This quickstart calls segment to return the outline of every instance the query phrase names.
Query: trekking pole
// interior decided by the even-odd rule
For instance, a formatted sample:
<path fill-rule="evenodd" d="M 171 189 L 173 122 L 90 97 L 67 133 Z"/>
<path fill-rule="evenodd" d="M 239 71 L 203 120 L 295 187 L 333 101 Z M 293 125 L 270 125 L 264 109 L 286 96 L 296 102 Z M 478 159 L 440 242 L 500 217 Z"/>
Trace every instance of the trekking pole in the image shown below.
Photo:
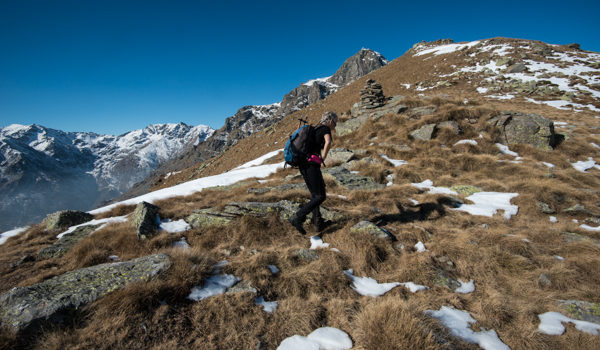
<path fill-rule="evenodd" d="M 304 123 L 304 125 L 308 124 L 308 121 L 307 120 L 302 118 L 301 116 L 300 118 L 298 118 L 299 123 L 297 128 L 299 129 Z"/>

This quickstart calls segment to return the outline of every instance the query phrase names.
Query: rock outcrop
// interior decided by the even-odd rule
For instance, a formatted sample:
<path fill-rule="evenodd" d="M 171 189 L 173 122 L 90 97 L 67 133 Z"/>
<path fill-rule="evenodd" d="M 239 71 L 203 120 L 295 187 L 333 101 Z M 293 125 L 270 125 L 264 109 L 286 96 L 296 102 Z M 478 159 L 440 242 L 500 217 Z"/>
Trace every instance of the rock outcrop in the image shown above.
<path fill-rule="evenodd" d="M 426 141 L 430 141 L 434 136 L 437 129 L 437 128 L 436 124 L 427 124 L 409 133 L 410 137 L 416 140 Z"/>
<path fill-rule="evenodd" d="M 299 203 L 285 200 L 273 203 L 263 202 L 234 202 L 229 204 L 222 210 L 217 210 L 213 208 L 203 209 L 195 211 L 194 213 L 187 217 L 186 221 L 194 228 L 213 226 L 225 226 L 234 219 L 246 215 L 258 217 L 264 217 L 271 213 L 276 213 L 280 220 L 285 221 L 294 215 L 300 207 Z M 340 213 L 329 210 L 324 207 L 320 207 L 323 219 L 335 222 L 342 220 L 345 217 Z M 311 220 L 312 214 L 308 215 L 307 220 Z"/>
<path fill-rule="evenodd" d="M 375 182 L 373 178 L 362 176 L 358 174 L 353 173 L 349 170 L 341 166 L 330 168 L 326 168 L 322 170 L 323 174 L 331 175 L 338 184 L 351 190 L 373 190 L 385 188 L 385 185 Z"/>
<path fill-rule="evenodd" d="M 158 230 L 159 224 L 159 208 L 156 206 L 146 202 L 139 203 L 131 216 L 130 220 L 132 224 L 136 229 L 138 238 L 141 239 L 145 239 L 150 238 L 156 234 Z"/>
<path fill-rule="evenodd" d="M 58 321 L 67 313 L 100 298 L 109 293 L 122 288 L 131 283 L 148 280 L 171 266 L 171 259 L 166 254 L 157 254 L 123 262 L 104 264 L 72 271 L 28 287 L 16 287 L 0 295 L 0 320 L 3 326 L 17 332 L 21 331 L 39 321 Z"/>
<path fill-rule="evenodd" d="M 58 230 L 81 224 L 91 220 L 94 218 L 91 214 L 85 212 L 73 210 L 63 210 L 48 215 L 42 222 L 45 226 L 48 231 Z"/>
<path fill-rule="evenodd" d="M 86 225 L 77 228 L 72 232 L 68 233 L 64 235 L 55 243 L 43 249 L 38 253 L 37 258 L 39 260 L 54 258 L 60 257 L 67 253 L 74 245 L 84 238 L 88 236 L 97 229 L 101 225 Z"/>
<path fill-rule="evenodd" d="M 391 233 L 384 229 L 379 227 L 373 223 L 366 221 L 362 221 L 354 225 L 350 230 L 350 232 L 355 233 L 366 233 L 382 239 L 389 239 L 394 240 L 394 236 Z"/>
<path fill-rule="evenodd" d="M 530 144 L 537 148 L 545 150 L 552 150 L 558 141 L 558 136 L 554 131 L 554 126 L 552 121 L 536 114 L 526 114 L 518 112 L 512 112 L 506 111 L 498 116 L 491 118 L 487 124 L 499 128 L 499 138 L 498 142 L 508 145 L 513 144 Z"/>

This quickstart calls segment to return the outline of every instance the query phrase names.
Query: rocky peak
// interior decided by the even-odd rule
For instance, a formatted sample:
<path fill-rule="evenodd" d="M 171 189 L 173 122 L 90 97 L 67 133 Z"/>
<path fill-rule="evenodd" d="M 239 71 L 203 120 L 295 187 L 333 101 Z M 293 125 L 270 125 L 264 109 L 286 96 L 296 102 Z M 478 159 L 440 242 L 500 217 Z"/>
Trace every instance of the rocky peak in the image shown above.
<path fill-rule="evenodd" d="M 353 81 L 377 69 L 387 65 L 388 61 L 379 53 L 372 50 L 363 48 L 359 52 L 347 59 L 331 78 L 329 80 L 330 83 L 340 86 L 344 86 Z"/>

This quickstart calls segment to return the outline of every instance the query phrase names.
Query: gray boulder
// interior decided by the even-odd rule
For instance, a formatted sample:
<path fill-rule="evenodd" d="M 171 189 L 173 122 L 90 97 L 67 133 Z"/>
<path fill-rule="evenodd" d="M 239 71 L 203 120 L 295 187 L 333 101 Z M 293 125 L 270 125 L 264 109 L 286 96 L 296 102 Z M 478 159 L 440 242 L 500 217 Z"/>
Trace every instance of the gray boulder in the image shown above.
<path fill-rule="evenodd" d="M 499 142 L 506 145 L 515 144 L 530 144 L 537 148 L 545 150 L 552 150 L 557 143 L 558 138 L 554 131 L 553 122 L 543 117 L 536 114 L 526 114 L 518 112 L 510 112 L 506 111 L 501 114 L 488 120 L 488 124 L 499 129 Z"/>
<path fill-rule="evenodd" d="M 459 135 L 463 133 L 463 131 L 460 127 L 458 123 L 455 121 L 445 121 L 438 124 L 437 123 L 437 127 L 441 129 L 443 128 L 452 130 L 455 135 Z"/>
<path fill-rule="evenodd" d="M 447 288 L 454 291 L 462 285 L 458 280 L 453 277 L 451 273 L 443 269 L 435 268 L 434 284 L 439 286 Z"/>
<path fill-rule="evenodd" d="M 127 285 L 135 282 L 146 281 L 163 271 L 167 270 L 171 265 L 171 259 L 166 254 L 157 254 L 123 262 L 104 264 L 72 271 L 28 287 L 16 287 L 0 295 L 0 321 L 4 327 L 11 329 L 15 332 L 23 330 L 29 326 L 41 321 L 60 321 L 69 312 L 94 301 L 113 291 L 121 289 Z"/>
<path fill-rule="evenodd" d="M 93 219 L 93 215 L 85 212 L 72 210 L 63 210 L 65 211 L 60 211 L 50 214 L 44 219 L 42 223 L 46 226 L 46 230 L 50 231 L 63 229 L 84 223 Z"/>
<path fill-rule="evenodd" d="M 317 251 L 303 248 L 303 249 L 298 250 L 295 255 L 300 259 L 308 262 L 318 260 L 320 257 Z"/>
<path fill-rule="evenodd" d="M 527 70 L 527 66 L 525 64 L 521 63 L 517 63 L 510 66 L 506 69 L 506 73 L 519 73 L 523 72 Z"/>
<path fill-rule="evenodd" d="M 351 229 L 350 227 L 350 232 L 355 233 L 366 233 L 374 236 L 378 238 L 387 239 L 392 239 L 394 238 L 389 231 L 379 227 L 373 223 L 366 221 L 362 221 L 354 225 Z"/>
<path fill-rule="evenodd" d="M 560 308 L 570 317 L 579 320 L 600 324 L 600 303 L 592 303 L 583 301 L 575 300 L 559 300 L 557 303 Z"/>
<path fill-rule="evenodd" d="M 346 163 L 354 158 L 354 152 L 346 148 L 335 148 L 337 149 L 333 149 L 328 153 L 327 158 L 327 162 L 330 163 Z"/>
<path fill-rule="evenodd" d="M 258 290 L 251 284 L 250 283 L 245 281 L 241 281 L 226 290 L 225 294 L 249 293 L 253 294 L 257 294 Z"/>
<path fill-rule="evenodd" d="M 131 216 L 130 221 L 137 230 L 137 235 L 139 239 L 145 239 L 150 238 L 155 235 L 158 231 L 159 223 L 159 207 L 149 203 L 145 202 L 139 203 Z"/>
<path fill-rule="evenodd" d="M 351 190 L 373 190 L 385 188 L 385 185 L 381 184 L 375 182 L 373 178 L 362 176 L 358 174 L 353 173 L 344 167 L 338 166 L 339 167 L 327 168 L 323 169 L 323 174 L 331 175 L 338 184 Z"/>
<path fill-rule="evenodd" d="M 369 115 L 363 113 L 355 117 L 348 120 L 344 122 L 339 123 L 336 127 L 336 136 L 341 137 L 347 135 L 356 131 L 369 120 Z"/>
<path fill-rule="evenodd" d="M 271 213 L 276 213 L 280 220 L 285 221 L 294 215 L 300 207 L 301 204 L 286 200 L 272 203 L 266 202 L 234 202 L 227 204 L 223 210 L 217 210 L 213 208 L 197 210 L 185 220 L 194 228 L 200 228 L 212 226 L 225 226 L 235 218 L 247 215 L 258 217 L 264 217 Z M 343 215 L 337 212 L 332 211 L 324 207 L 320 208 L 323 219 L 335 222 L 345 219 Z M 311 220 L 312 214 L 308 215 L 307 220 Z"/>
<path fill-rule="evenodd" d="M 408 111 L 408 117 L 411 119 L 420 119 L 421 117 L 434 114 L 437 110 L 437 107 L 433 106 L 425 106 L 423 107 L 416 107 Z"/>
<path fill-rule="evenodd" d="M 437 128 L 436 124 L 428 124 L 421 127 L 420 128 L 409 133 L 409 135 L 412 139 L 425 141 L 429 141 L 433 138 Z"/>
<path fill-rule="evenodd" d="M 579 242 L 586 243 L 590 243 L 596 247 L 600 247 L 600 240 L 598 239 L 588 237 L 577 233 L 569 232 L 561 232 L 562 237 L 563 235 L 563 240 L 567 243 L 575 243 Z"/>
<path fill-rule="evenodd" d="M 273 191 L 278 191 L 283 192 L 297 190 L 301 190 L 308 191 L 308 189 L 304 183 L 295 183 L 291 184 L 286 184 L 274 187 L 254 188 L 248 188 L 247 193 L 261 194 L 266 193 Z"/>
<path fill-rule="evenodd" d="M 67 253 L 71 248 L 81 240 L 86 237 L 99 227 L 101 225 L 88 225 L 79 227 L 72 232 L 68 233 L 64 235 L 55 243 L 50 246 L 43 249 L 38 253 L 37 258 L 39 260 L 54 258 L 60 257 Z"/>

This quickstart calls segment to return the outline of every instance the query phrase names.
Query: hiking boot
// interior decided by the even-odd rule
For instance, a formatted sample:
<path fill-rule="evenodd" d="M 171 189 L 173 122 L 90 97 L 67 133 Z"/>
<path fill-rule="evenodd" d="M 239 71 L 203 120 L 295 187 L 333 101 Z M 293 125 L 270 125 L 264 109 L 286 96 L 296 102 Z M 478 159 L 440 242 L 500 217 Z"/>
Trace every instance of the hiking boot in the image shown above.
<path fill-rule="evenodd" d="M 288 221 L 300 234 L 305 235 L 306 233 L 305 229 L 303 228 L 302 221 L 301 221 L 295 216 L 288 219 Z"/>
<path fill-rule="evenodd" d="M 330 226 L 332 222 L 328 220 L 320 220 L 315 223 L 314 222 L 315 231 L 318 233 L 322 232 L 326 227 Z"/>

